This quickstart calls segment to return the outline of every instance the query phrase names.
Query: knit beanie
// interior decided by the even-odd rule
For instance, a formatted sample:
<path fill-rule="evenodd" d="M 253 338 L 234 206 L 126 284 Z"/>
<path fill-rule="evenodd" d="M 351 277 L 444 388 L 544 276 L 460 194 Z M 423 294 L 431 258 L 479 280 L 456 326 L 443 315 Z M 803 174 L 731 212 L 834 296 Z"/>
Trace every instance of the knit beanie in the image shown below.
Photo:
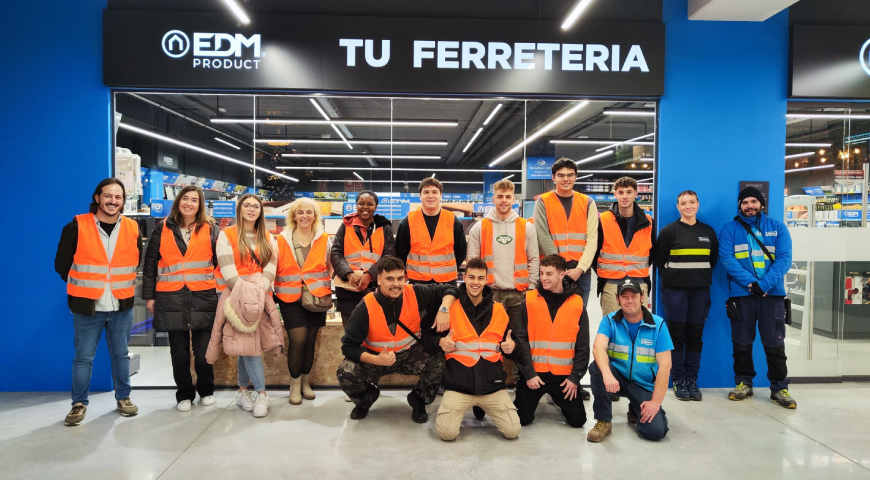
<path fill-rule="evenodd" d="M 746 187 L 739 193 L 738 198 L 738 209 L 743 200 L 750 197 L 756 198 L 760 203 L 762 207 L 766 207 L 766 201 L 764 197 L 761 192 L 757 189 L 753 187 Z"/>

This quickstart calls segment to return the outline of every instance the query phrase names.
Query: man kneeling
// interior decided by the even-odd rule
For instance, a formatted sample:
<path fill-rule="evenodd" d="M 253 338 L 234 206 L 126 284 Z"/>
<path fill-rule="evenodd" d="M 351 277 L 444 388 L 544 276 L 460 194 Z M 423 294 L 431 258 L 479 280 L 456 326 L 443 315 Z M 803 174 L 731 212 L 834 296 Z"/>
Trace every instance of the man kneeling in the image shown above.
<path fill-rule="evenodd" d="M 612 405 L 608 392 L 627 397 L 629 401 L 628 423 L 637 425 L 637 433 L 650 440 L 661 440 L 668 431 L 666 416 L 661 404 L 668 390 L 668 380 L 670 375 L 672 342 L 666 325 L 662 318 L 652 314 L 643 305 L 643 294 L 638 279 L 626 278 L 617 288 L 617 301 L 621 309 L 603 317 L 593 347 L 594 361 L 589 369 L 592 391 L 594 397 L 593 408 L 596 424 L 586 437 L 589 442 L 601 442 L 612 431 Z"/>
<path fill-rule="evenodd" d="M 445 353 L 446 362 L 442 385 L 445 391 L 436 420 L 437 431 L 442 440 L 450 441 L 457 437 L 465 412 L 472 407 L 480 407 L 492 418 L 499 431 L 505 438 L 514 439 L 519 435 L 520 423 L 516 410 L 505 388 L 506 375 L 503 368 L 502 355 L 512 359 L 515 344 L 508 329 L 508 316 L 502 304 L 494 302 L 492 289 L 487 286 L 487 265 L 481 258 L 472 258 L 467 263 L 464 284 L 459 287 L 459 298 L 450 309 L 450 330 L 448 335 L 440 340 L 439 344 Z"/>
<path fill-rule="evenodd" d="M 433 401 L 439 389 L 444 368 L 444 361 L 438 350 L 439 335 L 428 326 L 421 326 L 421 311 L 439 310 L 435 320 L 446 327 L 449 322 L 449 309 L 457 297 L 456 286 L 441 284 L 427 284 L 405 285 L 405 264 L 396 257 L 384 256 L 376 264 L 379 289 L 366 295 L 350 316 L 342 342 L 342 353 L 346 356 L 337 369 L 337 378 L 344 392 L 356 405 L 350 414 L 353 420 L 363 419 L 380 394 L 377 384 L 382 376 L 392 374 L 417 375 L 420 380 L 406 398 L 412 409 L 412 420 L 417 423 L 427 423 L 428 417 L 425 406 Z"/>

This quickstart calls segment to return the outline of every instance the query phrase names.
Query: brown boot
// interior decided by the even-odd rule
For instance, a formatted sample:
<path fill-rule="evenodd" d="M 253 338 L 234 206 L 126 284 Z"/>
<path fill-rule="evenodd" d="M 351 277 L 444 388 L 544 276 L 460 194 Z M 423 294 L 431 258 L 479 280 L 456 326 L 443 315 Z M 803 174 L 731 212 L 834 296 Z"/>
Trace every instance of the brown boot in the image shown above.
<path fill-rule="evenodd" d="M 301 377 L 301 391 L 302 397 L 306 400 L 313 400 L 316 398 L 315 393 L 309 384 L 309 375 L 304 373 Z"/>
<path fill-rule="evenodd" d="M 595 425 L 592 430 L 588 433 L 587 437 L 587 441 L 591 442 L 598 443 L 602 442 L 606 436 L 610 434 L 612 430 L 612 424 L 609 422 L 597 421 Z"/>
<path fill-rule="evenodd" d="M 291 378 L 289 390 L 289 403 L 293 405 L 299 405 L 302 403 L 301 386 L 301 377 L 299 378 Z"/>

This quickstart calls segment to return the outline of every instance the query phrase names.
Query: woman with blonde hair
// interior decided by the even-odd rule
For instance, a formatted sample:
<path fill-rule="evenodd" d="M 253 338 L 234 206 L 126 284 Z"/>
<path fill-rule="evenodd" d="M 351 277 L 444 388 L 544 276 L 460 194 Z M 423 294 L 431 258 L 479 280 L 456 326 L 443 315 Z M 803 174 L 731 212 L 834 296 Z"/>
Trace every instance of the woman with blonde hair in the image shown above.
<path fill-rule="evenodd" d="M 319 329 L 325 325 L 326 311 L 332 304 L 330 252 L 332 244 L 322 225 L 319 206 L 311 199 L 301 198 L 293 202 L 287 212 L 286 227 L 277 238 L 278 266 L 275 282 L 275 294 L 289 339 L 287 355 L 289 372 L 291 376 L 289 398 L 289 404 L 298 405 L 302 403 L 302 399 L 313 400 L 315 395 L 309 384 L 308 376 L 313 364 L 315 342 Z"/>

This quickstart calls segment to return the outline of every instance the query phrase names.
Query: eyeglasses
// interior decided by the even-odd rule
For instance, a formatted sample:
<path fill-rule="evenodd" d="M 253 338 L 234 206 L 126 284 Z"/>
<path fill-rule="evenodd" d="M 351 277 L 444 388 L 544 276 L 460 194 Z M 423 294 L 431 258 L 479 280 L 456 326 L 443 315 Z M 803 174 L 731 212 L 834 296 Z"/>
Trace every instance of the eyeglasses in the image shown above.
<path fill-rule="evenodd" d="M 258 210 L 262 207 L 258 204 L 253 204 L 247 203 L 249 204 L 243 204 L 241 205 L 242 209 L 251 210 Z"/>
<path fill-rule="evenodd" d="M 564 179 L 574 178 L 576 177 L 576 173 L 572 173 L 570 174 L 555 174 L 556 178 L 561 179 L 559 180 Z"/>

